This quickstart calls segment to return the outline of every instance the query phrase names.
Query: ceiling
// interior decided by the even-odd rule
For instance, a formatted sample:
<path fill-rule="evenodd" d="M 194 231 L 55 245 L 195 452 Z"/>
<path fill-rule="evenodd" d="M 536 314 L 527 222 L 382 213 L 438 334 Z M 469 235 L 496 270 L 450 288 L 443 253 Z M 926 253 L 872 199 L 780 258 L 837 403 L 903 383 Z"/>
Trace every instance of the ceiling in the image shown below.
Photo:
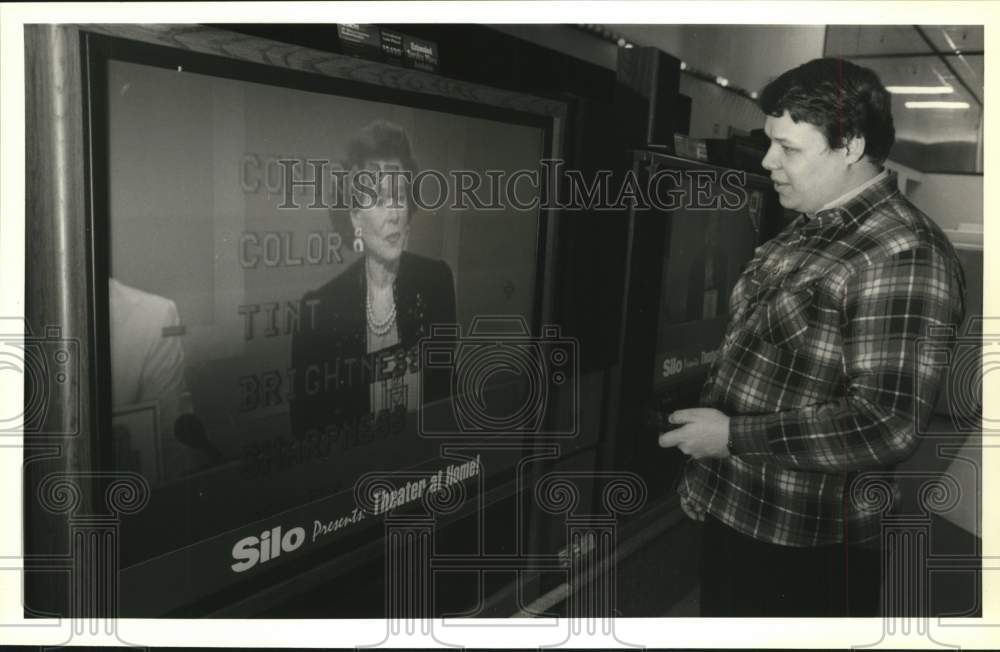
<path fill-rule="evenodd" d="M 931 53 L 935 50 L 951 54 L 957 52 L 978 52 L 982 54 L 984 41 L 983 26 L 947 26 L 919 25 L 920 29 L 933 45 L 933 50 L 913 25 L 881 25 L 841 26 L 827 27 L 826 46 L 827 52 L 845 55 L 876 55 L 921 54 Z"/>

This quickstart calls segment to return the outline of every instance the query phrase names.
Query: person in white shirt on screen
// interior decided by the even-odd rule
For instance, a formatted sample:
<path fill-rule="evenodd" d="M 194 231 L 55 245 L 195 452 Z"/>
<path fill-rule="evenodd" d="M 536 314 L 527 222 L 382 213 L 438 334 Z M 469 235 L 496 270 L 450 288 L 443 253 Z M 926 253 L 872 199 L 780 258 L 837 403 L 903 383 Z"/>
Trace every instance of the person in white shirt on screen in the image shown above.
<path fill-rule="evenodd" d="M 190 396 L 185 379 L 185 359 L 178 329 L 181 323 L 175 303 L 169 299 L 130 287 L 111 277 L 109 284 L 110 328 L 113 412 L 118 413 L 131 406 L 156 407 L 155 431 L 136 431 L 135 423 L 150 424 L 149 420 L 131 420 L 131 428 L 118 417 L 115 427 L 119 434 L 128 433 L 127 442 L 118 441 L 116 450 L 135 451 L 128 459 L 116 459 L 116 467 L 138 471 L 154 485 L 201 468 L 207 460 L 206 453 L 179 440 L 174 431 L 179 416 L 192 413 Z M 154 462 L 157 456 L 162 458 L 159 466 Z"/>

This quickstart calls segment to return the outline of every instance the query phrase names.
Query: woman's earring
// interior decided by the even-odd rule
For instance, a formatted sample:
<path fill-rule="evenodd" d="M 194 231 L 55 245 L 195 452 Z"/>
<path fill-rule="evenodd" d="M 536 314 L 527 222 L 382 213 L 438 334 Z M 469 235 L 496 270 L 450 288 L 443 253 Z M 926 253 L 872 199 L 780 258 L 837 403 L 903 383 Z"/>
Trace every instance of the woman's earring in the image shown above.
<path fill-rule="evenodd" d="M 353 248 L 355 252 L 360 253 L 364 253 L 364 243 L 361 237 L 362 233 L 361 227 L 355 227 L 355 237 L 353 243 Z"/>

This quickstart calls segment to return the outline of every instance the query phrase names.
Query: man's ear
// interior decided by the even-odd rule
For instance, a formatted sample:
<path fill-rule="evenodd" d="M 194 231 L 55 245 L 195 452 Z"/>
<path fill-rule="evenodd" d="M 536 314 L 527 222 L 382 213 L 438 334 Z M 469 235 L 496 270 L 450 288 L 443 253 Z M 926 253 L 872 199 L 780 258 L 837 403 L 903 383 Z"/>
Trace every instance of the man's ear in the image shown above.
<path fill-rule="evenodd" d="M 849 165 L 859 162 L 864 156 L 866 147 L 866 141 L 864 136 L 856 136 L 847 139 L 845 145 L 845 152 L 846 163 Z"/>

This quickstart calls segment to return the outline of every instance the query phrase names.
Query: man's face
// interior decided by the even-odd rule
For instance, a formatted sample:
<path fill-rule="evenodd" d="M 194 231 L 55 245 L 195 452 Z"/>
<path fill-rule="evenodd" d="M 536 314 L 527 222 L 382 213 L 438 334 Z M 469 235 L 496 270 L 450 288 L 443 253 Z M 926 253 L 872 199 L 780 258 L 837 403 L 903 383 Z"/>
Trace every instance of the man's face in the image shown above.
<path fill-rule="evenodd" d="M 813 213 L 829 202 L 848 192 L 848 162 L 845 148 L 835 150 L 830 148 L 822 131 L 814 125 L 804 121 L 794 122 L 787 111 L 780 117 L 767 116 L 764 129 L 771 143 L 761 165 L 770 172 L 782 207 L 806 213 Z"/>

